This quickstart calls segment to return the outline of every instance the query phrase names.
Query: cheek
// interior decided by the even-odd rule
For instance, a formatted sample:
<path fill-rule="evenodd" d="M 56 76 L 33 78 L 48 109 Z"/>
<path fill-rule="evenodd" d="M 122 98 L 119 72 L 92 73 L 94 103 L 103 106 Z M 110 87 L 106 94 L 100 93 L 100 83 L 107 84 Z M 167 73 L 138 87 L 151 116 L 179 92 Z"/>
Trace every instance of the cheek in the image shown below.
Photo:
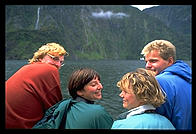
<path fill-rule="evenodd" d="M 86 94 L 90 97 L 91 95 L 91 98 L 96 98 L 99 94 L 100 96 L 100 92 L 98 93 L 96 92 L 96 88 L 90 87 L 88 87 L 87 91 L 86 89 Z"/>
<path fill-rule="evenodd" d="M 54 64 L 58 67 L 61 67 L 61 63 L 58 62 Z"/>
<path fill-rule="evenodd" d="M 127 108 L 131 101 L 131 99 L 129 95 L 124 95 L 123 98 L 123 107 L 126 108 Z"/>
<path fill-rule="evenodd" d="M 93 92 L 89 92 L 88 96 L 90 100 L 92 100 L 93 101 L 102 99 L 102 94 L 100 93 Z"/>
<path fill-rule="evenodd" d="M 163 62 L 165 63 L 160 67 L 162 67 L 161 70 L 163 70 L 168 67 L 168 63 L 167 62 Z"/>
<path fill-rule="evenodd" d="M 156 66 L 159 68 L 166 68 L 168 65 L 168 61 L 166 61 L 162 59 L 161 61 L 160 59 L 159 63 L 158 61 Z"/>
<path fill-rule="evenodd" d="M 136 97 L 134 95 L 131 95 L 127 96 L 125 100 L 126 100 L 123 106 L 127 108 L 125 109 L 131 109 L 135 107 L 137 102 Z"/>
<path fill-rule="evenodd" d="M 152 63 L 152 68 L 157 69 L 161 67 L 161 64 L 156 62 L 157 63 Z"/>
<path fill-rule="evenodd" d="M 168 67 L 166 63 L 161 63 L 155 66 L 155 67 L 158 73 L 159 73 L 163 70 Z"/>

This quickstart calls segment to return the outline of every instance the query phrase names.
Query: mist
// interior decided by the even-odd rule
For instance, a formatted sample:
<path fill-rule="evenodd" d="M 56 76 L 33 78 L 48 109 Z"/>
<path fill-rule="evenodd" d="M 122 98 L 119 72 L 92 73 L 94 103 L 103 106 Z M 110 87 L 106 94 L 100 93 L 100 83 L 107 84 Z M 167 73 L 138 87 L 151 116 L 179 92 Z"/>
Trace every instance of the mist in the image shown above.
<path fill-rule="evenodd" d="M 92 12 L 92 16 L 96 18 L 101 18 L 108 19 L 115 18 L 122 19 L 124 17 L 128 17 L 130 16 L 126 14 L 121 12 L 115 13 L 111 12 L 113 11 L 108 11 L 104 12 L 102 9 L 100 12 Z"/>

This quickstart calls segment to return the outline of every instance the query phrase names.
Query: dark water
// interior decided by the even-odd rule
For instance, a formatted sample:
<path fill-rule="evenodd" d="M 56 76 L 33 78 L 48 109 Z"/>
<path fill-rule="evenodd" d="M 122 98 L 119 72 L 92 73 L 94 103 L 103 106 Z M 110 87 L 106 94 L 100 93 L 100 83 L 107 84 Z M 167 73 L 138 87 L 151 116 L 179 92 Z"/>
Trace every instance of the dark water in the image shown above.
<path fill-rule="evenodd" d="M 63 97 L 66 98 L 70 98 L 70 97 L 67 90 L 67 84 L 69 77 L 72 72 L 73 71 L 82 67 L 86 67 L 91 68 L 95 70 L 100 74 L 101 78 L 101 82 L 104 88 L 103 89 L 102 93 L 103 97 L 102 100 L 97 101 L 96 103 L 102 105 L 111 115 L 116 120 L 116 116 L 125 111 L 126 111 L 122 106 L 122 101 L 120 97 L 118 96 L 120 92 L 118 88 L 117 89 L 116 84 L 125 73 L 135 70 L 137 68 L 146 66 L 144 61 L 136 60 L 99 60 L 97 61 L 65 61 L 65 64 L 60 70 L 61 85 Z M 6 80 L 12 75 L 21 67 L 26 64 L 27 64 L 27 61 L 21 60 L 7 60 L 6 63 L 6 72 L 5 77 L 6 75 Z M 187 61 L 187 62 L 191 67 L 191 61 Z"/>

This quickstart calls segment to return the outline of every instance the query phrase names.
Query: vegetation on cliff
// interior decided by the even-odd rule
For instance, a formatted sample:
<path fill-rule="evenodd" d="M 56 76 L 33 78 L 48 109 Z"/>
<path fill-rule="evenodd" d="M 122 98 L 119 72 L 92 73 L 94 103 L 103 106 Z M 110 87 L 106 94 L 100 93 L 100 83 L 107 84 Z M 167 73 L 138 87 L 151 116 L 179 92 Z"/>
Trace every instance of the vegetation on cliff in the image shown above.
<path fill-rule="evenodd" d="M 103 59 L 138 59 L 141 57 L 140 53 L 143 47 L 149 42 L 156 39 L 165 39 L 170 41 L 177 47 L 177 59 L 191 60 L 191 44 L 192 37 L 190 28 L 170 28 L 176 25 L 172 20 L 172 25 L 168 25 L 159 18 L 166 17 L 166 13 L 161 17 L 162 14 L 158 17 L 152 14 L 153 10 L 149 13 L 140 11 L 138 9 L 128 5 L 6 5 L 6 59 L 27 59 L 31 58 L 34 52 L 42 45 L 49 42 L 56 42 L 64 46 L 66 50 L 70 53 L 69 59 L 88 59 L 92 60 Z M 185 16 L 189 15 L 191 18 L 190 5 L 189 8 L 178 7 L 173 9 L 169 6 L 166 8 L 170 8 L 170 15 L 179 16 Z M 184 19 L 182 24 L 182 26 L 191 25 L 192 21 Z M 181 23 L 176 22 L 177 26 Z M 176 12 L 180 8 L 180 12 Z M 186 33 L 182 31 L 186 29 Z M 159 6 L 160 9 L 163 6 Z"/>

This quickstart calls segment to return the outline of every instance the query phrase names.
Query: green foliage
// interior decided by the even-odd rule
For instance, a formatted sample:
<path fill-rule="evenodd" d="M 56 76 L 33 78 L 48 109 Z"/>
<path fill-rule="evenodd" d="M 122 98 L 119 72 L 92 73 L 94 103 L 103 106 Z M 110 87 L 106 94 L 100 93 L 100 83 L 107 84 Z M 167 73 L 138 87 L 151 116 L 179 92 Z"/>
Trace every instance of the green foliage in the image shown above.
<path fill-rule="evenodd" d="M 80 59 L 95 60 L 93 59 L 99 60 L 104 59 L 104 57 L 100 55 L 100 54 L 96 52 L 82 53 L 77 51 L 76 54 L 79 58 L 80 56 Z"/>
<path fill-rule="evenodd" d="M 119 5 L 71 5 L 57 6 L 53 5 L 49 6 L 42 5 L 28 6 L 23 5 L 19 6 L 8 5 L 6 8 L 6 59 L 28 59 L 32 57 L 34 52 L 42 45 L 49 42 L 56 42 L 64 46 L 70 55 L 67 59 L 87 59 L 91 60 L 98 59 L 139 59 L 142 48 L 149 42 L 156 39 L 165 39 L 170 41 L 177 47 L 177 58 L 181 59 L 190 60 L 191 58 L 191 33 L 185 35 L 181 33 L 177 33 L 172 29 L 158 19 L 152 16 L 150 16 L 130 6 L 126 5 L 121 6 Z M 92 12 L 100 12 L 101 10 L 105 12 L 110 11 L 113 13 L 124 13 L 128 15 L 128 17 L 118 18 L 113 17 L 109 18 L 96 18 L 92 17 Z M 37 10 L 40 6 L 40 17 L 37 31 L 35 28 L 37 17 Z M 184 12 L 188 14 L 190 12 Z M 181 14 L 176 15 L 180 16 Z"/>

